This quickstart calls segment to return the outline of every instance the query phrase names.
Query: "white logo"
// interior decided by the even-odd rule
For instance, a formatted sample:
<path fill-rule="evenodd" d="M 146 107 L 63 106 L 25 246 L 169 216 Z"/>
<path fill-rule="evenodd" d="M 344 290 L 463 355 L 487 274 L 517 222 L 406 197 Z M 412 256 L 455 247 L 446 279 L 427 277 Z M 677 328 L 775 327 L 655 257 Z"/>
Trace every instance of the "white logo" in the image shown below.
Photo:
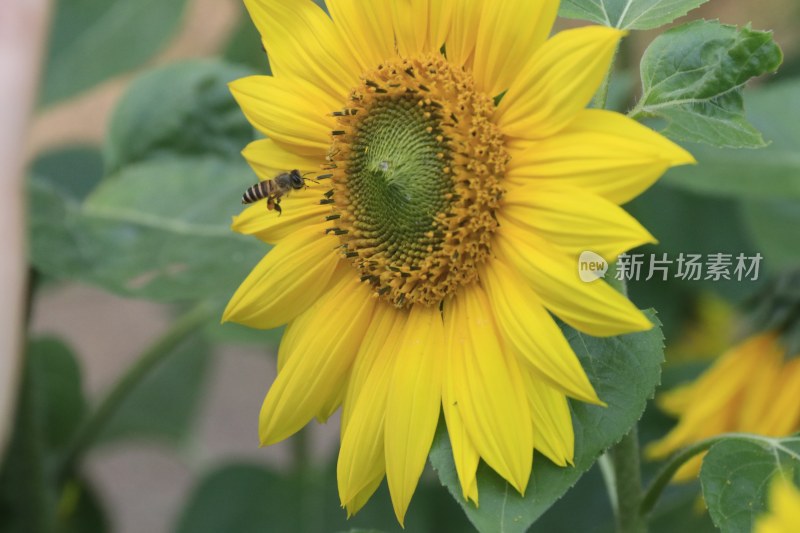
<path fill-rule="evenodd" d="M 607 261 L 602 257 L 596 253 L 591 251 L 584 251 L 579 255 L 578 268 L 578 273 L 581 280 L 588 283 L 604 277 L 608 270 L 609 266 Z"/>

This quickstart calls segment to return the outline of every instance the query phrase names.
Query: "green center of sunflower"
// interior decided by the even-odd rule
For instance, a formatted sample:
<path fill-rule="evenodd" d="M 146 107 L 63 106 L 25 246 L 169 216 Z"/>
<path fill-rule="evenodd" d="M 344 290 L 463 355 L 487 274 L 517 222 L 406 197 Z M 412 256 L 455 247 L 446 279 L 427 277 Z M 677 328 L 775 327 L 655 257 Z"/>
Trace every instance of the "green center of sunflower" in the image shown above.
<path fill-rule="evenodd" d="M 502 195 L 500 184 L 508 158 L 499 129 L 490 121 L 494 108 L 491 98 L 475 90 L 470 75 L 449 65 L 443 57 L 432 55 L 414 59 L 401 59 L 379 66 L 353 91 L 348 107 L 335 113 L 338 122 L 328 159 L 333 171 L 333 189 L 325 203 L 333 203 L 332 232 L 340 236 L 345 253 L 377 293 L 399 307 L 415 304 L 436 305 L 462 285 L 477 279 L 477 266 L 489 256 L 492 235 L 497 227 L 495 213 Z"/>
<path fill-rule="evenodd" d="M 436 239 L 425 235 L 432 229 L 436 215 L 446 209 L 453 187 L 449 179 L 443 179 L 449 158 L 449 150 L 445 143 L 437 141 L 434 129 L 438 126 L 436 119 L 410 95 L 390 99 L 383 99 L 375 103 L 354 135 L 348 169 L 347 185 L 351 198 L 359 199 L 353 210 L 356 216 L 355 225 L 383 238 L 386 256 L 398 259 L 424 258 L 430 246 L 436 243 Z"/>

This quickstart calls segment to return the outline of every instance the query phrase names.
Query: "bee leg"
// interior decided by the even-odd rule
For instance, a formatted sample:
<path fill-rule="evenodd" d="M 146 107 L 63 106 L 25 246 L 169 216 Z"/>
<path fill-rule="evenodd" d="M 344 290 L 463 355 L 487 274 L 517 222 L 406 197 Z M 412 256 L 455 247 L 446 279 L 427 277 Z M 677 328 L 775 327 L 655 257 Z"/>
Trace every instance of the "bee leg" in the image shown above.
<path fill-rule="evenodd" d="M 279 200 L 276 200 L 274 203 L 274 208 L 278 213 L 279 217 L 282 213 L 282 208 L 281 208 Z"/>

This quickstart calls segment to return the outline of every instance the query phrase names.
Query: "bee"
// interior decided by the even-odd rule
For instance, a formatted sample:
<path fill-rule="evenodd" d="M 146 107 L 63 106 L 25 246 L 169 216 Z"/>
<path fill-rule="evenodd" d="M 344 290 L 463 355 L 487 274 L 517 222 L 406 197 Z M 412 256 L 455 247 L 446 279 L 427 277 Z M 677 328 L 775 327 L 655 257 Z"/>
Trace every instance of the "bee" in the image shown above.
<path fill-rule="evenodd" d="M 305 187 L 305 181 L 317 181 L 306 178 L 296 169 L 289 172 L 282 173 L 270 180 L 261 182 L 248 188 L 244 193 L 242 197 L 242 204 L 251 204 L 263 199 L 267 199 L 267 209 L 278 211 L 279 217 L 282 212 L 280 204 L 281 198 L 293 190 L 301 189 Z"/>

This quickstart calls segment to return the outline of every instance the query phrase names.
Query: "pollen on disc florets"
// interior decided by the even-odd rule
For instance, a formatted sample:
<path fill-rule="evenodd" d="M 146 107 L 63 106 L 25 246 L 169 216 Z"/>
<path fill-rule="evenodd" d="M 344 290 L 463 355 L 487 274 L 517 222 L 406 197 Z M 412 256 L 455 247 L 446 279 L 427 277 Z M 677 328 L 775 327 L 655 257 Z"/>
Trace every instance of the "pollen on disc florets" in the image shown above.
<path fill-rule="evenodd" d="M 476 90 L 471 76 L 462 69 L 451 66 L 442 55 L 428 55 L 417 58 L 391 60 L 364 76 L 361 84 L 353 90 L 347 107 L 334 113 L 338 121 L 329 155 L 333 187 L 323 202 L 332 204 L 332 232 L 340 237 L 346 255 L 360 272 L 362 280 L 371 284 L 377 293 L 399 307 L 415 304 L 436 305 L 460 286 L 477 279 L 477 266 L 489 256 L 492 236 L 498 225 L 495 214 L 503 193 L 500 183 L 508 160 L 501 133 L 491 119 L 495 107 L 492 98 Z"/>

